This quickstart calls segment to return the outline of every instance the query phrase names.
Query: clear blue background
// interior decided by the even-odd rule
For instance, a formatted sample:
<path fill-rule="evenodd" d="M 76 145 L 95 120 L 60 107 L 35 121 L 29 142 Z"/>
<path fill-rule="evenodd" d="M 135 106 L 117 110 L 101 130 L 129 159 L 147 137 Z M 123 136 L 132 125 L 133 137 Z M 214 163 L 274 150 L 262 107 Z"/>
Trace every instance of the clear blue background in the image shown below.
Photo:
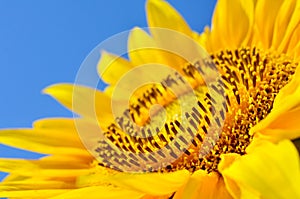
<path fill-rule="evenodd" d="M 96 45 L 114 34 L 131 29 L 135 26 L 147 27 L 143 0 L 133 0 L 129 1 L 119 0 L 102 1 L 98 0 L 42 0 L 0 0 L 0 116 L 0 128 L 31 127 L 32 122 L 37 119 L 46 117 L 65 116 L 73 117 L 71 113 L 48 96 L 41 94 L 41 90 L 50 84 L 61 82 L 74 82 L 78 70 L 83 60 Z M 209 25 L 216 0 L 168 0 L 172 5 L 179 11 L 194 30 L 201 32 L 205 25 Z M 0 157 L 7 157 L 38 158 L 37 154 L 22 151 L 0 145 Z M 5 175 L 0 172 L 0 179 Z"/>

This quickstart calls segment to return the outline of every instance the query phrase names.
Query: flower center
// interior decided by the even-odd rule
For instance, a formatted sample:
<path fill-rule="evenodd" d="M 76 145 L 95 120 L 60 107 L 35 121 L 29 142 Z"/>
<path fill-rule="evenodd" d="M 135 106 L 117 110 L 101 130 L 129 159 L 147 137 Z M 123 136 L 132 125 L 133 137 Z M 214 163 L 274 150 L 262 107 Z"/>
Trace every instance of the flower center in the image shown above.
<path fill-rule="evenodd" d="M 212 98 L 207 89 L 203 84 L 203 80 L 196 69 L 194 65 L 190 64 L 183 67 L 182 72 L 194 89 L 193 95 L 195 95 L 198 101 L 196 106 L 189 107 L 190 113 L 182 113 L 180 100 L 188 107 L 192 97 L 190 93 L 174 96 L 170 90 L 164 84 L 152 86 L 144 89 L 141 95 L 131 100 L 130 108 L 128 112 L 128 118 L 119 118 L 118 125 L 111 123 L 104 135 L 112 142 L 99 141 L 100 150 L 97 151 L 101 160 L 101 165 L 120 170 L 124 167 L 133 167 L 139 169 L 135 171 L 157 171 L 168 172 L 182 169 L 186 169 L 192 172 L 201 169 L 209 172 L 216 171 L 219 163 L 221 154 L 232 153 L 243 155 L 252 138 L 249 134 L 249 129 L 268 115 L 272 108 L 274 100 L 280 89 L 288 83 L 295 71 L 297 64 L 283 54 L 277 54 L 273 52 L 266 52 L 253 48 L 241 48 L 239 49 L 222 51 L 211 56 L 220 74 L 218 81 L 225 90 L 225 103 L 220 105 Z M 131 124 L 131 120 L 144 126 L 140 131 L 142 135 L 137 134 Z M 164 109 L 155 109 L 151 114 L 151 122 L 149 122 L 149 109 L 154 104 L 160 104 Z M 153 169 L 148 162 L 162 161 L 160 169 Z M 208 134 L 212 120 L 216 125 L 216 134 Z M 132 152 L 128 155 L 119 154 L 112 145 L 124 151 Z M 178 119 L 183 115 L 186 119 L 187 124 Z M 212 87 L 216 92 L 220 92 L 219 87 Z M 176 84 L 181 79 L 174 80 L 170 82 Z M 159 151 L 163 148 L 167 148 L 167 152 Z M 192 140 L 187 139 L 187 135 L 192 136 Z M 205 142 L 206 136 L 210 137 L 209 141 Z M 175 161 L 164 161 L 163 160 L 175 159 Z M 202 156 L 200 150 L 205 152 Z M 158 128 L 161 124 L 164 128 Z M 180 155 L 175 151 L 181 151 Z M 224 108 L 218 109 L 219 105 Z M 177 140 L 169 145 L 173 140 Z"/>

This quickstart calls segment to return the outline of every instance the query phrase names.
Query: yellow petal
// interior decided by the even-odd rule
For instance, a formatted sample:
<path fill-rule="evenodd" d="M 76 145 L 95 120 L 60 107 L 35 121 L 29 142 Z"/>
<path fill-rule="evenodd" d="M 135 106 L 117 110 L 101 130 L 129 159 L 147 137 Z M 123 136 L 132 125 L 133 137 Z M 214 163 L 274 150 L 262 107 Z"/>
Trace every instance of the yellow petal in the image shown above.
<path fill-rule="evenodd" d="M 263 48 L 266 49 L 270 48 L 272 41 L 274 30 L 274 26 L 276 18 L 278 14 L 278 12 L 282 4 L 283 0 L 275 0 L 277 1 L 271 0 L 264 0 L 262 1 L 258 1 L 255 10 L 255 26 L 258 39 L 263 44 Z M 268 12 L 265 11 L 268 10 Z"/>
<path fill-rule="evenodd" d="M 66 192 L 71 191 L 68 189 L 51 189 L 47 190 L 31 190 L 13 191 L 1 191 L 0 193 L 0 197 L 3 198 L 36 198 L 40 199 L 45 198 L 50 198 L 50 197 L 65 193 Z"/>
<path fill-rule="evenodd" d="M 277 15 L 276 22 L 275 21 L 274 35 L 272 45 L 274 48 L 282 52 L 284 52 L 287 50 L 287 46 L 291 37 L 291 36 L 298 25 L 299 25 L 300 21 L 300 14 L 299 10 L 300 6 L 300 2 L 297 0 L 292 0 L 288 1 L 284 1 Z"/>
<path fill-rule="evenodd" d="M 172 8 L 166 1 L 160 0 L 149 0 L 146 5 L 147 11 L 148 23 L 150 27 L 149 30 L 155 41 L 157 45 L 161 50 L 162 55 L 167 58 L 168 62 L 164 62 L 169 66 L 175 69 L 180 73 L 185 63 L 192 63 L 196 61 L 200 58 L 204 58 L 203 50 L 197 43 L 194 32 L 191 30 L 184 20 L 177 11 Z"/>
<path fill-rule="evenodd" d="M 172 197 L 170 195 L 160 196 L 155 196 L 147 195 L 141 198 L 142 199 L 169 199 Z"/>
<path fill-rule="evenodd" d="M 69 143 L 64 136 L 59 137 L 60 132 L 42 130 L 28 129 L 12 129 L 10 130 L 0 130 L 0 143 L 11 146 L 44 154 L 61 154 L 61 155 L 65 154 L 72 155 L 80 157 L 91 157 L 85 149 L 78 145 L 77 141 L 74 142 L 71 136 Z M 51 137 L 51 132 L 53 134 Z"/>
<path fill-rule="evenodd" d="M 299 61 L 299 56 L 300 42 L 299 44 L 300 36 L 300 22 L 295 29 L 295 30 L 292 35 L 290 41 L 287 52 L 289 54 L 291 54 L 295 57 L 296 61 L 300 62 Z M 297 52 L 298 49 L 298 54 Z"/>
<path fill-rule="evenodd" d="M 72 130 L 76 129 L 75 122 L 76 121 L 72 118 L 47 118 L 45 119 L 41 119 L 34 121 L 33 126 L 33 128 L 38 129 L 64 129 L 64 130 L 68 129 L 72 129 Z M 63 134 L 59 136 L 64 136 L 64 134 L 68 134 L 67 135 L 70 133 L 71 134 L 75 132 L 68 130 L 70 131 L 67 131 Z M 73 134 L 72 136 L 74 136 Z"/>
<path fill-rule="evenodd" d="M 171 52 L 168 52 L 172 49 L 165 49 L 158 45 L 155 40 L 142 29 L 135 27 L 130 33 L 128 40 L 128 51 L 131 62 L 137 67 L 146 64 L 160 64 L 165 66 L 172 67 L 179 69 L 179 62 L 176 62 L 180 57 Z M 143 75 L 148 81 L 149 76 L 153 75 L 155 77 L 157 71 L 155 72 L 149 73 L 149 71 L 139 71 L 139 75 L 142 77 Z M 160 33 L 158 30 L 157 29 L 156 33 Z M 162 30 L 161 34 L 164 34 Z"/>
<path fill-rule="evenodd" d="M 281 107 L 283 106 L 282 110 L 283 109 L 287 107 L 294 107 L 300 104 L 300 100 L 296 98 L 299 94 L 300 96 L 300 87 L 299 89 L 300 81 L 300 69 L 299 66 L 296 70 L 296 71 L 293 78 L 290 83 L 289 83 L 284 87 L 282 88 L 276 97 L 274 102 L 274 106 L 277 108 Z M 288 99 L 288 103 L 284 103 L 282 102 L 287 102 Z"/>
<path fill-rule="evenodd" d="M 300 198 L 300 193 L 299 186 L 300 182 L 299 155 L 293 144 L 289 141 L 285 140 L 276 145 L 267 141 L 253 142 L 247 149 L 247 154 L 237 160 L 229 167 L 222 172 L 222 175 L 234 180 L 240 186 L 242 195 L 241 198 L 249 198 L 249 194 L 259 195 L 263 198 L 274 198 L 278 199 L 293 198 Z"/>
<path fill-rule="evenodd" d="M 212 42 L 210 42 L 211 38 L 211 31 L 209 27 L 207 25 L 204 29 L 203 33 L 202 33 L 197 37 L 194 36 L 195 40 L 199 43 L 199 45 L 203 47 L 210 53 L 214 52 L 213 51 Z"/>
<path fill-rule="evenodd" d="M 225 184 L 226 188 L 233 198 L 238 199 L 242 198 L 245 199 L 260 199 L 260 198 L 256 193 L 256 192 L 246 189 L 241 189 L 238 184 L 237 182 L 225 175 L 223 177 Z M 221 161 L 218 166 L 218 169 L 220 172 L 221 173 L 228 168 L 237 160 L 241 157 L 240 155 L 236 154 L 223 154 L 221 157 Z"/>
<path fill-rule="evenodd" d="M 2 159 L 0 162 L 0 170 L 6 172 L 13 173 L 22 176 L 26 176 L 30 177 L 35 176 L 41 178 L 50 177 L 54 179 L 55 178 L 64 178 L 75 177 L 80 175 L 84 175 L 88 173 L 89 173 L 89 168 L 70 168 L 67 163 L 69 162 L 64 162 L 65 165 L 61 166 L 59 161 L 58 163 L 52 162 L 52 165 L 48 165 L 44 162 L 41 160 L 31 160 L 15 159 L 17 160 L 11 159 Z"/>
<path fill-rule="evenodd" d="M 4 182 L 0 183 L 0 191 L 4 191 L 31 190 L 54 189 L 67 189 L 74 188 L 74 183 L 66 182 L 63 181 L 47 180 L 48 181 L 44 180 L 31 179 L 29 180 L 14 181 Z"/>
<path fill-rule="evenodd" d="M 124 188 L 144 193 L 155 196 L 158 195 L 164 195 L 171 194 L 177 190 L 186 183 L 190 176 L 189 172 L 186 170 L 179 170 L 179 171 L 168 173 L 151 173 L 135 174 L 121 173 L 114 176 L 108 178 L 107 180 L 112 183 Z"/>
<path fill-rule="evenodd" d="M 44 130 L 38 129 L 9 129 L 7 130 L 1 130 L 0 133 L 1 143 L 6 144 L 5 140 L 24 140 L 24 142 L 34 142 L 50 146 L 56 146 L 73 147 L 77 147 L 79 146 L 74 137 L 65 135 L 65 137 L 58 129 L 54 130 L 50 130 L 42 129 Z M 61 143 L 67 140 L 71 141 L 67 143 Z M 68 139 L 65 138 L 70 138 Z"/>
<path fill-rule="evenodd" d="M 240 157 L 240 155 L 233 153 L 231 154 L 225 154 L 221 156 L 221 160 L 218 166 L 218 170 L 222 173 L 222 171 L 226 169 L 236 160 Z M 224 182 L 227 189 L 231 196 L 233 196 L 233 198 L 240 198 L 241 192 L 240 194 L 240 190 L 236 183 L 232 180 L 228 178 L 225 176 L 223 176 Z"/>
<path fill-rule="evenodd" d="M 89 199 L 115 199 L 119 198 L 138 199 L 142 197 L 144 195 L 141 193 L 132 191 L 113 187 L 99 186 L 94 186 L 90 187 L 82 188 L 70 191 L 52 198 L 50 199 L 70 199 L 79 198 L 83 197 Z"/>
<path fill-rule="evenodd" d="M 183 18 L 182 17 L 170 4 L 163 0 L 148 0 L 146 5 L 147 15 L 148 24 L 150 28 L 150 33 L 151 31 L 151 27 L 165 28 L 177 31 L 192 37 L 192 32 L 190 28 Z M 157 37 L 154 31 L 154 35 L 155 39 Z"/>
<path fill-rule="evenodd" d="M 272 120 L 265 128 L 259 129 L 260 127 L 258 123 L 257 127 L 253 131 L 259 132 L 259 137 L 261 134 L 261 136 L 274 142 L 285 139 L 295 139 L 300 137 L 300 128 L 299 124 L 300 120 L 300 106 L 299 108 L 283 113 L 277 118 Z"/>
<path fill-rule="evenodd" d="M 79 118 L 47 118 L 38 120 L 33 123 L 33 127 L 36 132 L 38 132 L 37 135 L 41 136 L 45 142 L 45 145 L 49 143 L 46 138 L 56 141 L 56 146 L 70 146 L 79 148 L 86 149 L 86 146 L 82 142 L 82 135 L 80 130 L 84 130 L 80 127 L 85 127 L 84 131 L 93 132 L 99 132 L 99 126 L 96 122 L 92 123 L 86 120 Z"/>
<path fill-rule="evenodd" d="M 78 133 L 76 124 L 79 119 L 67 118 L 45 118 L 47 119 L 42 119 L 38 120 L 33 123 L 33 130 L 37 132 L 34 136 L 42 136 L 45 142 L 48 143 L 47 139 L 54 140 L 54 143 L 56 139 L 56 141 L 57 145 L 62 146 L 69 146 L 81 148 L 85 148 L 82 144 L 82 142 Z M 68 141 L 67 143 L 65 142 Z"/>
<path fill-rule="evenodd" d="M 289 55 L 295 59 L 295 61 L 299 63 L 300 61 L 300 42 L 298 42 L 300 38 L 299 39 L 300 35 L 300 25 L 298 25 L 291 38 L 291 39 L 287 52 Z"/>
<path fill-rule="evenodd" d="M 185 186 L 181 190 L 176 193 L 174 199 L 196 199 L 200 198 L 211 199 L 215 199 L 219 198 L 226 199 L 232 199 L 232 197 L 228 192 L 225 186 L 224 181 L 220 175 L 214 172 L 207 174 L 206 171 L 200 170 L 199 170 L 194 173 L 193 173 L 191 177 Z"/>
<path fill-rule="evenodd" d="M 252 29 L 254 14 L 254 5 L 252 0 L 247 0 L 243 1 L 237 0 L 219 0 L 216 6 L 212 22 L 212 35 L 211 42 L 213 42 L 213 46 L 215 51 L 223 48 L 230 49 L 239 47 L 242 45 L 246 45 L 252 33 Z"/>
<path fill-rule="evenodd" d="M 110 84 L 116 84 L 119 79 L 130 70 L 133 66 L 130 62 L 123 58 L 119 56 L 109 53 L 102 51 L 100 60 L 97 67 L 98 73 L 101 78 L 106 82 Z"/>
<path fill-rule="evenodd" d="M 12 172 L 16 170 L 19 170 L 20 173 L 22 171 L 36 169 L 37 167 L 37 165 L 36 165 L 29 160 L 24 160 L 16 159 L 18 160 L 10 159 L 1 159 L 0 164 L 0 170 L 6 172 Z"/>
<path fill-rule="evenodd" d="M 157 63 L 157 57 L 159 57 L 159 50 L 155 43 L 154 39 L 149 36 L 145 31 L 137 27 L 133 29 L 132 29 L 129 35 L 128 42 L 128 52 L 130 60 L 137 66 L 142 65 L 148 63 Z"/>
<path fill-rule="evenodd" d="M 82 116 L 92 120 L 97 121 L 96 119 L 98 118 L 102 124 L 105 123 L 110 123 L 114 121 L 111 110 L 111 101 L 110 97 L 103 93 L 95 89 L 89 87 L 77 85 L 69 84 L 55 84 L 44 89 L 43 92 L 50 95 L 58 101 L 69 109 Z"/>
<path fill-rule="evenodd" d="M 0 131 L 0 137 L 12 137 L 26 140 L 34 142 L 42 143 L 46 145 L 64 146 L 73 147 L 83 148 L 77 132 L 75 124 L 75 120 L 70 118 L 48 118 L 44 119 L 38 120 L 33 123 L 33 129 L 9 129 Z M 63 128 L 63 133 L 61 132 Z M 64 141 L 68 140 L 68 142 Z"/>

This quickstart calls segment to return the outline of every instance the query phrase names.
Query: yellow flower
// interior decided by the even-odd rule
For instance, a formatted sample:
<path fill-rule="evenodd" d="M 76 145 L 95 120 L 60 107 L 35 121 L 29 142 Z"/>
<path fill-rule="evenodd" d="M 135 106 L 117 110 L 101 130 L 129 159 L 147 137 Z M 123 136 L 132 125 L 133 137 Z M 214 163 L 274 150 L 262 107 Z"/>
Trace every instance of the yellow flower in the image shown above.
<path fill-rule="evenodd" d="M 216 6 L 211 29 L 207 28 L 200 34 L 193 32 L 184 20 L 167 2 L 160 0 L 149 0 L 146 7 L 149 26 L 164 29 L 150 28 L 151 36 L 140 28 L 132 29 L 128 41 L 130 61 L 103 51 L 98 67 L 100 76 L 110 85 L 103 93 L 80 85 L 59 84 L 48 87 L 44 91 L 82 117 L 73 119 L 62 118 L 46 119 L 35 122 L 32 129 L 1 130 L 0 135 L 0 142 L 9 145 L 49 155 L 38 160 L 2 159 L 0 163 L 0 170 L 11 173 L 0 185 L 0 197 L 21 198 L 96 198 L 111 199 L 115 198 L 146 199 L 172 198 L 177 199 L 203 198 L 207 199 L 252 198 L 269 199 L 278 198 L 300 198 L 300 175 L 299 154 L 290 140 L 300 137 L 299 117 L 300 113 L 300 72 L 298 66 L 300 51 L 300 1 L 264 0 L 219 0 Z M 111 100 L 117 98 L 119 105 L 125 100 L 122 91 L 114 96 L 115 90 L 119 88 L 119 80 L 138 66 L 149 63 L 164 64 L 171 66 L 187 79 L 197 99 L 197 106 L 191 106 L 192 112 L 187 116 L 188 128 L 179 120 L 180 106 L 177 102 L 180 98 L 189 105 L 189 94 L 174 95 L 167 86 L 162 84 L 148 85 L 138 88 L 129 100 L 131 118 L 140 125 L 146 125 L 149 120 L 149 108 L 157 103 L 165 107 L 166 119 L 163 129 L 150 139 L 126 134 L 116 123 L 110 106 Z M 173 45 L 189 53 L 194 50 L 194 45 L 187 45 L 189 39 L 195 41 L 207 50 L 220 75 L 220 85 L 224 87 L 224 93 L 217 87 L 211 86 L 215 91 L 225 95 L 224 105 L 216 103 L 209 93 L 195 63 L 188 62 L 178 55 L 156 48 L 160 46 L 168 47 Z M 98 159 L 86 150 L 87 143 L 82 144 L 78 131 L 91 133 L 99 131 L 98 123 L 104 131 L 104 137 L 99 140 Z M 155 168 L 144 163 L 140 159 L 153 163 L 157 162 L 161 154 L 161 167 Z M 213 136 L 214 145 L 210 147 L 203 147 L 207 136 Z M 222 126 L 220 134 L 215 128 L 209 135 L 210 123 Z M 153 119 L 161 120 L 160 110 L 155 110 Z M 153 74 L 140 71 L 139 75 L 145 77 Z M 165 35 L 170 29 L 179 33 Z M 188 143 L 187 134 L 192 135 L 193 139 Z M 174 145 L 166 145 L 173 140 L 177 140 Z M 119 150 L 132 153 L 117 154 Z M 162 148 L 167 148 L 166 152 L 158 153 Z M 183 154 L 174 153 L 179 148 Z M 176 38 L 180 32 L 181 39 Z M 204 156 L 198 154 L 204 151 Z"/>

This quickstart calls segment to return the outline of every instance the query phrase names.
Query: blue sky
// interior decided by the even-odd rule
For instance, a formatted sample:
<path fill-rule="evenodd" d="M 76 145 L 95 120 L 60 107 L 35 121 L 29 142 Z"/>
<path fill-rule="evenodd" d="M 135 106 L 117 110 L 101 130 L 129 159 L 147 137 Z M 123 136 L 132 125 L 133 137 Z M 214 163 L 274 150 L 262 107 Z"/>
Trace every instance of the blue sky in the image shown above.
<path fill-rule="evenodd" d="M 141 0 L 126 1 L 122 0 L 101 1 L 97 0 L 45 0 L 41 1 L 35 0 L 0 0 L 0 66 L 1 70 L 0 77 L 0 128 L 7 128 L 30 127 L 33 121 L 45 117 L 65 116 L 72 117 L 71 113 L 48 96 L 41 94 L 41 90 L 50 84 L 61 82 L 74 82 L 78 69 L 85 58 L 94 47 L 109 37 L 137 26 L 143 27 L 147 26 L 144 8 L 145 1 Z M 179 0 L 168 0 L 182 14 L 194 30 L 201 32 L 205 25 L 209 25 L 215 2 L 211 0 L 191 0 L 187 1 Z M 0 157 L 11 157 L 38 158 L 37 154 L 21 151 L 0 145 Z"/>

